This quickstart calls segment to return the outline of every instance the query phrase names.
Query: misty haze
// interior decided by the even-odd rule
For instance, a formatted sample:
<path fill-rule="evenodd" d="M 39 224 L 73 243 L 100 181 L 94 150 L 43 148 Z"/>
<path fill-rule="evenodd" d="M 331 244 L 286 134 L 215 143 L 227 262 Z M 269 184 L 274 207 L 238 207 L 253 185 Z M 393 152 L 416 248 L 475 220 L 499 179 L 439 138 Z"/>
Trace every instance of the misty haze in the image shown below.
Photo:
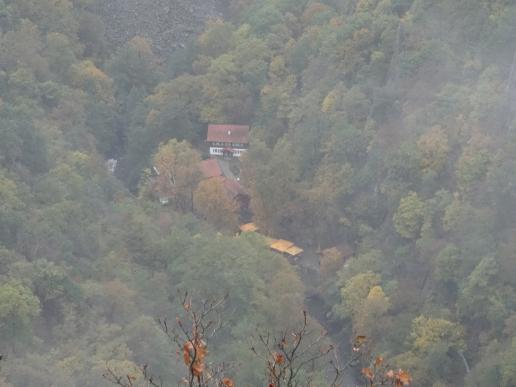
<path fill-rule="evenodd" d="M 505 0 L 0 0 L 0 387 L 503 387 L 516 387 L 516 1 Z"/>

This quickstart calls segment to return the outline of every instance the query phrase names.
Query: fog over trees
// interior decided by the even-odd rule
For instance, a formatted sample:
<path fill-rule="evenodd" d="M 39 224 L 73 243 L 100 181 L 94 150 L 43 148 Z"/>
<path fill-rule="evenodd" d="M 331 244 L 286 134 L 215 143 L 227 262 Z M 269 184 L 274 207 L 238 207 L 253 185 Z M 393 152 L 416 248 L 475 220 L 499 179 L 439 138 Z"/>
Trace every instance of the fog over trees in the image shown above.
<path fill-rule="evenodd" d="M 115 0 L 0 0 L 0 387 L 85 387 L 179 385 L 255 386 L 399 386 L 446 387 L 512 386 L 516 385 L 516 6 L 511 0 Z"/>

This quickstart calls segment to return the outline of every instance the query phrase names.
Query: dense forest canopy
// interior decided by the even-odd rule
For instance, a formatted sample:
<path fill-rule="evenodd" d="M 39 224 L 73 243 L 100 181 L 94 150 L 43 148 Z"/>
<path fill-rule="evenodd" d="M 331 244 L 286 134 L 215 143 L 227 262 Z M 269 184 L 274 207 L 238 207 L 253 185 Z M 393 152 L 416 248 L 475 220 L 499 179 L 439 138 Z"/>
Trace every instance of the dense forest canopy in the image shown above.
<path fill-rule="evenodd" d="M 229 294 L 222 313 L 226 322 L 209 347 L 214 361 L 239 361 L 233 376 L 237 385 L 264 385 L 263 364 L 249 350 L 248 340 L 259 328 L 277 332 L 292 322 L 315 296 L 324 318 L 309 317 L 313 329 L 329 324 L 331 340 L 345 348 L 351 336 L 366 335 L 374 344 L 375 350 L 397 367 L 409 370 L 417 386 L 514 386 L 516 379 L 516 85 L 516 6 L 512 0 L 229 0 L 220 2 L 224 17 L 209 19 L 200 33 L 170 50 L 158 49 L 147 33 L 128 37 L 124 44 L 107 37 L 110 27 L 99 0 L 0 0 L 0 355 L 0 387 L 98 387 L 111 385 L 102 376 L 107 364 L 122 373 L 146 362 L 170 386 L 182 378 L 181 365 L 154 318 L 174 318 L 179 311 L 178 288 L 197 295 Z M 294 241 L 306 250 L 305 260 L 318 269 L 304 274 L 281 255 L 268 250 L 264 236 L 253 232 L 235 236 L 239 220 L 220 180 L 203 180 L 197 163 L 207 157 L 205 143 L 207 124 L 239 124 L 252 126 L 250 148 L 238 164 L 242 184 L 250 196 L 250 211 L 262 234 Z M 174 175 L 174 188 L 167 206 L 161 205 L 152 191 L 153 165 Z M 115 175 L 106 168 L 107 159 L 118 159 Z M 348 250 L 345 258 L 320 252 Z M 317 385 L 326 386 L 321 374 Z"/>

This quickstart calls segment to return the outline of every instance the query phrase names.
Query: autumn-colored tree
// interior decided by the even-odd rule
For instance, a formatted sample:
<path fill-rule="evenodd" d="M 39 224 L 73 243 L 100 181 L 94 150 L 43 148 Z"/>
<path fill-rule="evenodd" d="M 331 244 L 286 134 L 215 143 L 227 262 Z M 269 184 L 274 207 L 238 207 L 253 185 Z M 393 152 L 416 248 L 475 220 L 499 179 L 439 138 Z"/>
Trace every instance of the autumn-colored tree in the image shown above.
<path fill-rule="evenodd" d="M 347 281 L 341 291 L 341 296 L 342 304 L 335 307 L 336 312 L 343 317 L 352 317 L 357 316 L 372 289 L 380 284 L 381 279 L 379 275 L 371 272 L 358 274 Z"/>
<path fill-rule="evenodd" d="M 440 127 L 433 127 L 418 140 L 417 144 L 418 148 L 422 155 L 421 164 L 424 171 L 432 171 L 438 174 L 445 168 L 448 161 L 449 148 L 448 139 L 444 130 Z"/>
<path fill-rule="evenodd" d="M 368 336 L 370 340 L 377 341 L 382 337 L 382 328 L 378 322 L 381 321 L 391 307 L 391 303 L 389 299 L 385 294 L 381 286 L 374 286 L 369 292 L 356 316 L 354 316 L 353 323 L 353 328 L 355 332 Z"/>
<path fill-rule="evenodd" d="M 201 174 L 199 165 L 200 161 L 200 155 L 186 142 L 173 139 L 166 143 L 162 143 L 153 158 L 153 162 L 157 174 L 156 183 L 153 189 L 156 195 L 161 198 L 166 198 L 172 201 L 175 207 L 182 211 L 188 211 L 192 209 L 193 203 L 193 194 L 200 180 Z"/>
<path fill-rule="evenodd" d="M 90 60 L 87 60 L 72 66 L 72 78 L 75 85 L 90 93 L 92 97 L 100 99 L 104 104 L 113 104 L 114 100 L 113 93 L 113 82 L 109 76 L 100 69 Z"/>
<path fill-rule="evenodd" d="M 389 386 L 402 387 L 410 386 L 412 383 L 412 376 L 406 371 L 399 369 L 396 371 L 389 365 L 387 363 L 383 357 L 377 355 L 370 363 L 367 367 L 362 368 L 361 373 L 366 382 L 367 387 Z M 364 336 L 358 336 L 358 342 L 362 341 Z M 355 348 L 357 350 L 363 350 L 363 345 Z"/>
<path fill-rule="evenodd" d="M 328 384 L 333 387 L 339 385 L 342 370 L 335 355 L 333 346 L 324 342 L 325 332 L 315 336 L 309 330 L 307 313 L 305 311 L 303 321 L 299 328 L 285 331 L 277 336 L 273 336 L 269 333 L 259 335 L 258 341 L 262 349 L 255 345 L 250 349 L 265 362 L 267 378 L 269 386 L 278 387 L 311 386 L 314 380 L 326 365 L 330 365 L 335 373 L 335 378 Z M 328 364 L 320 363 L 320 360 L 325 359 L 330 355 Z"/>
<path fill-rule="evenodd" d="M 424 352 L 430 349 L 431 346 L 440 342 L 444 342 L 448 347 L 458 349 L 463 349 L 465 344 L 463 339 L 464 335 L 464 331 L 460 324 L 454 323 L 444 319 L 429 318 L 424 316 L 420 316 L 413 320 L 411 337 L 413 340 L 413 350 L 420 352 Z"/>
<path fill-rule="evenodd" d="M 36 298 L 42 311 L 15 325 L 15 335 L 5 330 L 16 318 L 0 318 L 0 347 L 16 341 L 16 349 L 2 365 L 0 385 L 19 386 L 97 387 L 107 384 L 99 378 L 107 362 L 131 384 L 147 384 L 138 365 L 144 363 L 169 386 L 189 372 L 182 358 L 183 339 L 177 361 L 171 360 L 167 341 L 150 316 L 166 316 L 170 309 L 171 286 L 180 286 L 206 295 L 223 288 L 231 293 L 223 313 L 226 325 L 215 340 L 206 340 L 209 350 L 204 363 L 238 360 L 234 381 L 243 385 L 264 385 L 267 365 L 248 350 L 247 340 L 259 328 L 282 334 L 306 303 L 337 343 L 354 330 L 367 336 L 391 361 L 366 360 L 359 385 L 382 380 L 393 385 L 400 366 L 409 370 L 417 386 L 514 386 L 514 349 L 516 190 L 516 59 L 514 53 L 516 3 L 508 0 L 440 0 L 429 3 L 422 0 L 155 0 L 145 11 L 156 16 L 148 23 L 117 29 L 129 13 L 118 13 L 122 3 L 139 13 L 143 2 L 83 0 L 2 0 L 0 4 L 0 284 L 9 308 L 19 315 Z M 207 123 L 244 123 L 253 126 L 249 151 L 241 159 L 241 180 L 249 191 L 256 222 L 265 235 L 292 240 L 306 251 L 293 267 L 284 257 L 271 252 L 258 232 L 234 236 L 217 232 L 228 219 L 215 219 L 212 226 L 192 214 L 191 198 L 164 197 L 173 205 L 164 209 L 151 194 L 134 199 L 135 187 L 149 187 L 148 178 L 158 183 L 151 159 L 161 142 L 186 140 L 201 151 Z M 326 250 L 347 243 L 355 256 L 321 260 L 321 277 L 314 250 Z M 148 42 L 139 36 L 154 36 L 158 30 L 165 40 L 178 40 L 171 58 L 158 58 L 152 50 L 162 51 L 160 39 Z M 417 336 L 429 343 L 415 349 L 410 324 L 421 313 L 432 322 L 420 323 Z M 449 346 L 448 326 L 440 319 L 462 329 L 463 345 Z M 202 21 L 213 5 L 221 2 L 225 20 Z M 103 159 L 118 158 L 115 176 L 106 171 Z M 193 26 L 188 38 L 175 32 Z M 325 381 L 314 378 L 314 385 L 326 386 Z M 184 192 L 196 192 L 196 184 Z"/>
<path fill-rule="evenodd" d="M 220 329 L 222 322 L 220 314 L 220 307 L 225 301 L 225 297 L 219 299 L 202 301 L 199 305 L 193 304 L 190 295 L 186 292 L 182 298 L 182 308 L 183 316 L 177 317 L 175 322 L 171 325 L 167 319 L 159 320 L 160 326 L 172 344 L 176 345 L 181 356 L 186 370 L 185 376 L 180 382 L 190 387 L 234 387 L 233 380 L 225 376 L 226 368 L 224 364 L 215 367 L 207 361 L 208 351 L 208 340 Z M 104 379 L 122 387 L 133 387 L 138 379 L 142 379 L 151 386 L 158 387 L 163 387 L 163 382 L 159 377 L 153 376 L 151 371 L 147 365 L 143 365 L 139 372 L 127 374 L 119 374 L 116 369 L 108 366 L 104 375 Z"/>
<path fill-rule="evenodd" d="M 426 384 L 447 380 L 453 372 L 453 367 L 464 367 L 463 362 L 460 358 L 460 355 L 465 348 L 464 335 L 464 329 L 460 324 L 444 319 L 427 317 L 422 315 L 414 319 L 412 323 L 412 331 L 410 335 L 410 340 L 412 344 L 411 350 L 393 359 L 395 363 L 405 368 L 409 368 L 415 380 L 420 381 Z"/>
<path fill-rule="evenodd" d="M 391 306 L 391 302 L 380 285 L 381 279 L 379 275 L 371 272 L 366 272 L 354 276 L 345 282 L 344 286 L 340 289 L 341 301 L 339 305 L 334 306 L 334 311 L 341 319 L 350 318 L 354 334 L 367 336 L 371 341 L 375 342 L 379 341 L 384 334 L 383 327 L 377 323 L 382 320 L 387 313 Z"/>
<path fill-rule="evenodd" d="M 229 192 L 224 183 L 224 178 L 215 178 L 202 180 L 193 194 L 194 210 L 211 223 L 219 226 L 224 229 L 233 230 L 238 226 L 238 215 L 239 205 L 231 196 L 231 192 Z"/>
<path fill-rule="evenodd" d="M 369 362 L 370 355 L 369 340 L 366 336 L 359 336 L 353 341 L 352 354 L 347 362 L 341 364 L 335 348 L 327 338 L 327 334 L 324 330 L 316 334 L 312 330 L 308 314 L 305 310 L 299 327 L 285 330 L 276 336 L 269 332 L 260 334 L 254 339 L 250 350 L 265 363 L 265 375 L 270 387 L 287 387 L 321 385 L 341 387 L 343 372 L 347 369 L 355 366 L 361 362 Z M 208 341 L 225 324 L 220 309 L 226 298 L 202 301 L 198 304 L 193 303 L 192 299 L 186 292 L 182 298 L 182 316 L 176 318 L 175 324 L 170 324 L 168 320 L 159 320 L 160 326 L 172 344 L 178 347 L 178 358 L 182 360 L 187 373 L 181 382 L 190 387 L 232 387 L 236 385 L 233 379 L 226 376 L 228 371 L 227 364 L 215 365 L 208 361 Z M 110 382 L 121 387 L 135 387 L 142 382 L 154 387 L 164 387 L 162 380 L 154 375 L 147 364 L 139 367 L 129 362 L 108 363 L 103 377 Z M 405 371 L 397 371 L 389 370 L 381 357 L 377 357 L 372 368 L 363 368 L 362 373 L 367 386 L 390 386 L 401 387 L 410 385 L 412 377 Z M 329 374 L 334 374 L 327 381 Z"/>

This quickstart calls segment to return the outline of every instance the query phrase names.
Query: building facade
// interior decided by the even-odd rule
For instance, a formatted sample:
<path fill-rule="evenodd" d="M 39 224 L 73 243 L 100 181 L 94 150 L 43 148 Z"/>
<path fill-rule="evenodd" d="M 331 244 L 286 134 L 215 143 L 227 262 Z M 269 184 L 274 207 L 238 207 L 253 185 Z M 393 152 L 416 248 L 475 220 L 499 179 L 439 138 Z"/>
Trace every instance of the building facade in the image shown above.
<path fill-rule="evenodd" d="M 208 127 L 207 140 L 210 156 L 219 156 L 227 158 L 239 157 L 248 149 L 249 143 L 249 126 L 239 125 L 209 125 Z"/>

